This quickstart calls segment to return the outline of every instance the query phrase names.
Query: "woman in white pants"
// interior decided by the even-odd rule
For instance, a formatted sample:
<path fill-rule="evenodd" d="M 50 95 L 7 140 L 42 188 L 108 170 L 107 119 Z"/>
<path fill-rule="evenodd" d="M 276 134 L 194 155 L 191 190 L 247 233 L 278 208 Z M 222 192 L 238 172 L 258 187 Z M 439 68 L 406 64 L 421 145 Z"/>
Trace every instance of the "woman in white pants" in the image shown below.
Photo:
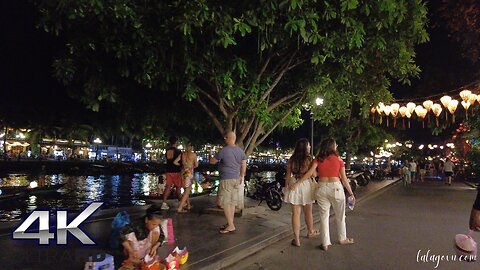
<path fill-rule="evenodd" d="M 344 185 L 354 205 L 355 198 L 345 173 L 345 167 L 337 152 L 337 146 L 335 140 L 331 139 L 326 139 L 321 143 L 319 156 L 313 162 L 311 167 L 298 182 L 302 182 L 308 179 L 317 171 L 319 179 L 318 186 L 315 197 L 319 206 L 320 216 L 320 227 L 321 249 L 328 250 L 328 246 L 331 245 L 329 230 L 329 223 L 330 207 L 332 206 L 334 211 L 338 234 L 338 240 L 340 244 L 354 244 L 353 238 L 347 238 L 346 232 L 345 211 L 346 204 L 343 187 Z"/>

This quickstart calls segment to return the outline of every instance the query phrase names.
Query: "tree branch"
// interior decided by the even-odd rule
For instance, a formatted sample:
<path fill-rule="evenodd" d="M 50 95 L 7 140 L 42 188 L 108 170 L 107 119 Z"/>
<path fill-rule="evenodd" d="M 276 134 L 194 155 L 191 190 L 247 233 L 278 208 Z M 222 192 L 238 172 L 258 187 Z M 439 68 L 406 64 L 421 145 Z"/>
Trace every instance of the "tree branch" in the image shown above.
<path fill-rule="evenodd" d="M 298 91 L 297 93 L 287 96 L 284 97 L 278 100 L 272 104 L 267 108 L 267 112 L 271 112 L 273 110 L 277 107 L 284 104 L 288 104 L 288 103 L 296 100 L 296 97 L 300 95 L 300 94 Z M 287 102 L 288 99 L 293 99 L 291 100 Z"/>
<path fill-rule="evenodd" d="M 263 95 L 260 100 L 265 100 L 270 94 L 280 81 L 288 70 L 288 68 L 291 62 L 295 56 L 297 52 L 296 50 L 290 57 L 286 64 L 285 63 L 281 69 L 280 74 L 277 76 L 272 84 Z"/>
<path fill-rule="evenodd" d="M 225 131 L 221 123 L 215 115 L 206 105 L 201 99 L 202 98 L 197 98 L 198 103 L 199 102 L 201 106 L 210 117 L 213 121 L 214 124 L 217 128 L 219 132 L 223 135 L 225 134 Z"/>

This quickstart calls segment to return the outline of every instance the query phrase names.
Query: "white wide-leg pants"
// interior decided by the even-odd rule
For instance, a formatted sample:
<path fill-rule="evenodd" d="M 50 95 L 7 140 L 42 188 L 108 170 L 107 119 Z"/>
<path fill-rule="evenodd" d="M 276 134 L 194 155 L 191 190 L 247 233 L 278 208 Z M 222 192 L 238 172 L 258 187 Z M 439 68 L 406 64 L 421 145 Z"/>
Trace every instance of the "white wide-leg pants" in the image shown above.
<path fill-rule="evenodd" d="M 320 216 L 320 236 L 321 244 L 325 246 L 331 245 L 329 229 L 329 225 L 330 207 L 332 206 L 334 211 L 338 234 L 338 240 L 341 241 L 345 240 L 347 238 L 346 234 L 345 209 L 346 206 L 344 190 L 342 185 L 340 181 L 335 182 L 319 182 L 315 197 L 319 206 Z"/>

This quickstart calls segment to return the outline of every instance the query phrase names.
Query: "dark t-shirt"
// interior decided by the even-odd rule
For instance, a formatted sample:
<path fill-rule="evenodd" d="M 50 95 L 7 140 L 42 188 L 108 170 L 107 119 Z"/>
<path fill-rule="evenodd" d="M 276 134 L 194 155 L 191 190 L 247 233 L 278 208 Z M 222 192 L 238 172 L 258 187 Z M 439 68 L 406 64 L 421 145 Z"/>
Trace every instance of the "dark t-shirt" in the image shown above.
<path fill-rule="evenodd" d="M 166 172 L 169 173 L 177 173 L 181 172 L 181 162 L 180 160 L 180 165 L 178 166 L 173 163 L 176 158 L 180 155 L 181 155 L 181 151 L 175 147 L 170 147 L 166 149 L 166 161 L 167 159 L 166 166 Z"/>

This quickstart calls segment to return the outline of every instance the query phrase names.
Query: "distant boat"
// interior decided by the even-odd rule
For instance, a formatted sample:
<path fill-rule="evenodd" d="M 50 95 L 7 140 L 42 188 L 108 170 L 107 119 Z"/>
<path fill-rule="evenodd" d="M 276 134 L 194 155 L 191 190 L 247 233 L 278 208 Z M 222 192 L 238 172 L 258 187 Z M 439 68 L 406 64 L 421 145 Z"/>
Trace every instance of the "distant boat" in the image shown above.
<path fill-rule="evenodd" d="M 2 196 L 5 195 L 12 195 L 21 193 L 25 193 L 31 195 L 37 195 L 55 192 L 59 189 L 63 187 L 65 184 L 63 183 L 61 184 L 49 185 L 47 186 L 31 188 L 28 186 L 16 186 L 0 187 L 1 192 Z"/>
<path fill-rule="evenodd" d="M 6 186 L 0 187 L 1 192 L 0 193 L 0 194 L 4 195 L 9 194 L 14 194 L 24 192 L 29 188 L 29 185 L 24 185 L 26 186 Z"/>
<path fill-rule="evenodd" d="M 26 195 L 25 192 L 18 192 L 20 193 L 8 194 L 0 195 L 0 203 L 8 202 L 12 200 L 18 199 Z"/>
<path fill-rule="evenodd" d="M 66 184 L 64 183 L 60 184 L 58 184 L 40 187 L 32 188 L 28 188 L 25 192 L 30 195 L 37 195 L 55 192 L 59 189 L 63 187 Z"/>

